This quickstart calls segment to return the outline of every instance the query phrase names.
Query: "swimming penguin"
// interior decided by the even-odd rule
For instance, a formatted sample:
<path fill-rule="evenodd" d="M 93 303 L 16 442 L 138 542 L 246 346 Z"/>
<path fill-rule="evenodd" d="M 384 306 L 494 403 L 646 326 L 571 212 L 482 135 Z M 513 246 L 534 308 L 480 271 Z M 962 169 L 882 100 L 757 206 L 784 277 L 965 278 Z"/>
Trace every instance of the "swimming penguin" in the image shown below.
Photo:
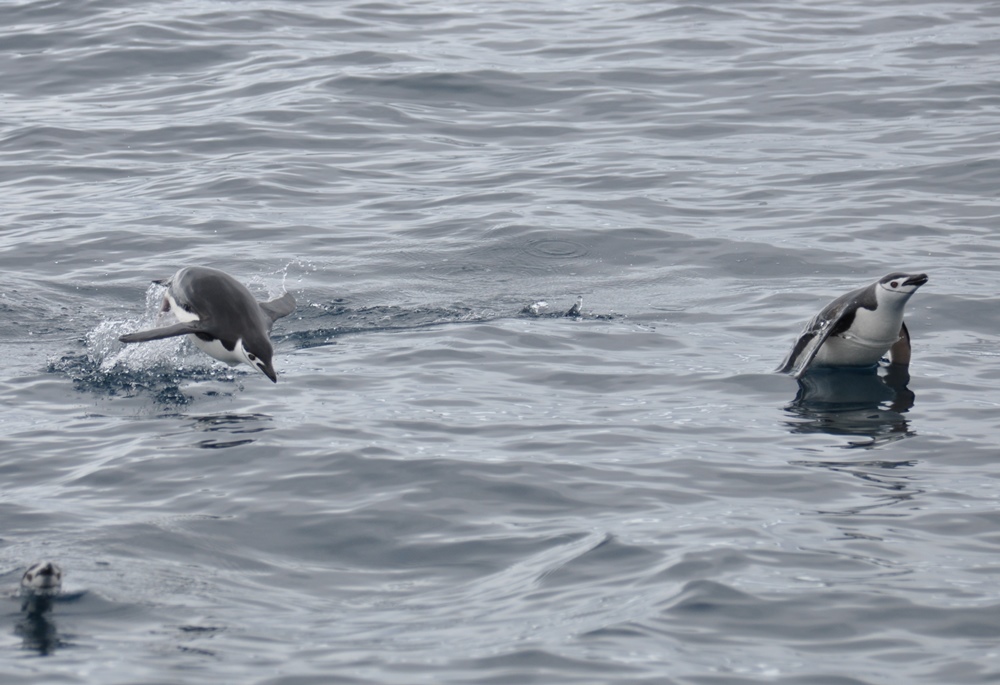
<path fill-rule="evenodd" d="M 180 270 L 167 281 L 154 281 L 168 287 L 162 306 L 162 312 L 173 312 L 179 322 L 170 326 L 127 334 L 118 339 L 125 343 L 142 342 L 189 334 L 195 345 L 214 358 L 234 366 L 244 362 L 259 370 L 276 383 L 277 375 L 272 364 L 273 350 L 269 335 L 274 321 L 295 311 L 295 301 L 290 292 L 268 302 L 258 302 L 246 287 L 224 272 L 206 267 L 187 267 Z"/>
<path fill-rule="evenodd" d="M 21 579 L 21 587 L 23 592 L 38 593 L 56 593 L 61 589 L 62 577 L 62 570 L 58 565 L 50 561 L 41 561 L 33 564 L 26 570 Z"/>
<path fill-rule="evenodd" d="M 62 571 L 58 565 L 50 561 L 40 561 L 31 565 L 22 576 L 20 593 L 21 603 L 21 616 L 14 629 L 15 634 L 21 635 L 24 649 L 36 650 L 40 655 L 49 655 L 64 644 L 60 638 L 55 622 L 51 615 L 56 603 L 61 599 Z"/>
<path fill-rule="evenodd" d="M 911 349 L 909 332 L 903 320 L 904 307 L 914 292 L 929 280 L 926 274 L 909 274 L 894 272 L 867 286 L 842 295 L 827 305 L 807 326 L 782 364 L 777 371 L 799 378 L 811 367 L 861 367 L 875 365 L 888 351 L 891 364 L 909 365 Z"/>
<path fill-rule="evenodd" d="M 565 312 L 563 316 L 569 318 L 580 317 L 582 312 L 582 307 L 583 299 L 582 295 L 577 297 L 575 302 L 570 309 Z"/>

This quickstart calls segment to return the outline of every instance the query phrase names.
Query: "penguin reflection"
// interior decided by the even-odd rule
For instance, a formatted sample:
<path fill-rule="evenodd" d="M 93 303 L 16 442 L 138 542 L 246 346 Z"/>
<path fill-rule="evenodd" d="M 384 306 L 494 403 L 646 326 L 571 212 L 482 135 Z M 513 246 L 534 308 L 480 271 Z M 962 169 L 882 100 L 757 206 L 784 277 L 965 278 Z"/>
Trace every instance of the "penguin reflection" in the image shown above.
<path fill-rule="evenodd" d="M 850 447 L 869 447 L 911 436 L 912 432 L 904 415 L 915 403 L 915 394 L 907 387 L 910 379 L 906 365 L 889 364 L 881 375 L 876 369 L 820 369 L 810 370 L 798 379 L 798 391 L 794 400 L 784 408 L 795 419 L 787 423 L 792 433 L 819 433 L 868 437 L 871 441 L 852 443 Z"/>

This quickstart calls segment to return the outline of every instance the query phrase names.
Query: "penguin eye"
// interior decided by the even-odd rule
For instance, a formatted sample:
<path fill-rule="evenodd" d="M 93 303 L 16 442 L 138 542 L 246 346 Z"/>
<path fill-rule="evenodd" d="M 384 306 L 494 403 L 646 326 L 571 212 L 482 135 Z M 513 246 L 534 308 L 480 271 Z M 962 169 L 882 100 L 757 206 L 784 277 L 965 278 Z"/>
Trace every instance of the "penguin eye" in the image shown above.
<path fill-rule="evenodd" d="M 247 355 L 250 361 L 252 362 L 256 361 L 256 357 L 255 355 L 251 353 L 247 353 Z"/>
<path fill-rule="evenodd" d="M 894 281 L 890 284 L 892 288 L 896 288 L 898 286 L 898 282 L 896 281 Z"/>

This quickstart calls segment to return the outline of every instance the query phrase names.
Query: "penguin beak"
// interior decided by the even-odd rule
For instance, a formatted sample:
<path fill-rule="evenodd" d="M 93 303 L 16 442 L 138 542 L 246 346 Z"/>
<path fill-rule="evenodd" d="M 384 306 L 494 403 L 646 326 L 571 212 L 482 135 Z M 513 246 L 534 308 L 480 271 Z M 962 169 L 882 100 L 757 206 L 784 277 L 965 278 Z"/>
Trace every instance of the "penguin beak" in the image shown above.
<path fill-rule="evenodd" d="M 268 362 L 263 366 L 257 366 L 272 382 L 277 383 L 277 376 L 276 372 L 273 367 L 272 363 Z"/>
<path fill-rule="evenodd" d="M 54 585 L 56 576 L 54 566 L 50 563 L 48 563 L 40 569 L 37 574 L 38 579 L 37 581 L 41 586 L 46 587 Z"/>
<path fill-rule="evenodd" d="M 277 383 L 277 374 L 273 367 L 272 356 L 272 351 L 269 344 L 261 347 L 262 354 L 256 354 L 249 351 L 243 343 L 239 340 L 240 349 L 246 363 L 260 371 L 269 378 L 272 382 Z"/>
<path fill-rule="evenodd" d="M 920 287 L 928 281 L 928 276 L 925 274 L 918 274 L 909 277 L 903 284 L 905 287 L 910 285 Z"/>

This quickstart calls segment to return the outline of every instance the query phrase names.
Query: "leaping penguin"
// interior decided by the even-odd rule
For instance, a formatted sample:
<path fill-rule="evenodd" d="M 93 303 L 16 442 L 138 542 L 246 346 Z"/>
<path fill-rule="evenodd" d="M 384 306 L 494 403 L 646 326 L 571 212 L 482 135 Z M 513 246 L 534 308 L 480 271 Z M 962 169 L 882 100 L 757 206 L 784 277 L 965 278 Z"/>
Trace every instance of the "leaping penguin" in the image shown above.
<path fill-rule="evenodd" d="M 268 302 L 258 302 L 246 287 L 225 272 L 205 267 L 188 267 L 181 269 L 167 281 L 153 281 L 168 286 L 161 312 L 171 311 L 180 322 L 169 326 L 127 334 L 118 339 L 125 343 L 143 342 L 188 334 L 196 346 L 214 358 L 234 366 L 244 362 L 259 370 L 276 383 L 277 375 L 272 365 L 273 351 L 269 336 L 274 321 L 293 312 L 295 308 L 294 297 L 289 293 Z"/>
<path fill-rule="evenodd" d="M 918 288 L 929 280 L 926 274 L 909 274 L 894 272 L 867 286 L 847 293 L 834 300 L 811 320 L 777 371 L 799 378 L 811 367 L 862 367 L 875 365 L 888 351 L 890 363 L 905 366 L 909 364 L 911 349 L 909 332 L 903 320 L 904 306 Z"/>

